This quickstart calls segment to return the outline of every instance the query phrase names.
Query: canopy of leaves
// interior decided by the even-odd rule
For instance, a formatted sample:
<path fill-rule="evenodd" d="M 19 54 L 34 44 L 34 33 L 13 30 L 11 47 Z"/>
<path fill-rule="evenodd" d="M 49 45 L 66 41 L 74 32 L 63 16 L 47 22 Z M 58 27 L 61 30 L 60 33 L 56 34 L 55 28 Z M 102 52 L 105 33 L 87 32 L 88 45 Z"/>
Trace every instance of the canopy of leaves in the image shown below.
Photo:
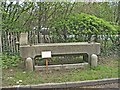
<path fill-rule="evenodd" d="M 56 31 L 60 30 L 58 31 L 62 33 L 65 31 L 63 30 L 67 30 L 67 35 L 77 35 L 82 34 L 101 35 L 101 34 L 104 35 L 102 34 L 107 35 L 116 34 L 116 30 L 117 31 L 115 27 L 108 22 L 100 18 L 95 17 L 95 16 L 83 13 L 79 14 L 73 14 L 66 18 L 65 19 L 57 20 L 54 22 L 54 28 L 58 30 Z"/>

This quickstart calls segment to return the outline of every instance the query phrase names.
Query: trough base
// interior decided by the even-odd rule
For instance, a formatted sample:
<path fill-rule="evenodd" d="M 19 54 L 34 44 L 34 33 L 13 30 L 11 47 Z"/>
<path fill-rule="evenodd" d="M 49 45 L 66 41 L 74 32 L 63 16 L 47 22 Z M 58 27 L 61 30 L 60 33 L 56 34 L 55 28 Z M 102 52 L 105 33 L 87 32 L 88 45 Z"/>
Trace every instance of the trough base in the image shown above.
<path fill-rule="evenodd" d="M 76 64 L 70 64 L 56 65 L 48 65 L 48 70 L 54 70 L 67 69 L 72 69 L 83 68 L 89 64 L 87 63 L 78 63 Z M 35 66 L 35 70 L 40 70 L 41 71 L 46 70 L 46 66 Z"/>

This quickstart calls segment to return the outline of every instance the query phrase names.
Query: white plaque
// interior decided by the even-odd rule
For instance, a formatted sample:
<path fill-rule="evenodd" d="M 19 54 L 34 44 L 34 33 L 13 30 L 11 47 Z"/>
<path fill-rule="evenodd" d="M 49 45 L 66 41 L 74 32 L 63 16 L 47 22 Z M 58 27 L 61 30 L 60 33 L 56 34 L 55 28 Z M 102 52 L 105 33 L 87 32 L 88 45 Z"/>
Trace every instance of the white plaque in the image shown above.
<path fill-rule="evenodd" d="M 42 51 L 42 58 L 51 58 L 51 51 Z"/>

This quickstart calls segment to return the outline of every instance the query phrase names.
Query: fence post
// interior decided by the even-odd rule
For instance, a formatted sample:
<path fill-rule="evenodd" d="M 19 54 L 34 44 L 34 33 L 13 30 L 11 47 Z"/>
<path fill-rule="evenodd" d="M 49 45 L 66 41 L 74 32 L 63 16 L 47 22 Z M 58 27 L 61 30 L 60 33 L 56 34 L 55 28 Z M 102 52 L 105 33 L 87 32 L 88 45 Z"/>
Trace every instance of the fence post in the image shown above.
<path fill-rule="evenodd" d="M 24 45 L 28 44 L 28 33 L 21 33 L 20 36 L 20 45 Z"/>

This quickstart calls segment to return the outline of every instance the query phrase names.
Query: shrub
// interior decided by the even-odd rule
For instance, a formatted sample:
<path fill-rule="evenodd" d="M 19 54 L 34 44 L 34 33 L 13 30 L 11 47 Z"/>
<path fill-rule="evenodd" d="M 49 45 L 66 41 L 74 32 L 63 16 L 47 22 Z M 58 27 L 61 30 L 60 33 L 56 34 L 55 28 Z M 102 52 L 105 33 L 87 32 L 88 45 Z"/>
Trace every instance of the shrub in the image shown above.
<path fill-rule="evenodd" d="M 79 41 L 80 38 L 89 38 L 93 35 L 96 35 L 94 36 L 98 37 L 98 35 L 116 35 L 117 33 L 117 26 L 110 24 L 110 22 L 108 22 L 100 18 L 97 18 L 96 16 L 83 13 L 79 14 L 75 14 L 77 13 L 73 14 L 72 14 L 68 17 L 64 19 L 58 20 L 60 19 L 56 20 L 54 21 L 56 22 L 53 22 L 54 27 L 51 32 L 51 36 L 52 34 L 54 38 L 55 35 L 55 39 L 57 35 L 58 39 L 57 37 L 58 40 L 57 41 L 61 40 L 63 41 L 65 40 L 69 42 L 70 40 L 70 42 L 75 41 Z M 73 36 L 72 38 L 70 37 Z"/>
<path fill-rule="evenodd" d="M 15 55 L 17 56 L 14 56 L 2 55 L 2 68 L 4 68 L 17 67 L 18 65 L 18 63 L 20 59 L 19 56 Z"/>

